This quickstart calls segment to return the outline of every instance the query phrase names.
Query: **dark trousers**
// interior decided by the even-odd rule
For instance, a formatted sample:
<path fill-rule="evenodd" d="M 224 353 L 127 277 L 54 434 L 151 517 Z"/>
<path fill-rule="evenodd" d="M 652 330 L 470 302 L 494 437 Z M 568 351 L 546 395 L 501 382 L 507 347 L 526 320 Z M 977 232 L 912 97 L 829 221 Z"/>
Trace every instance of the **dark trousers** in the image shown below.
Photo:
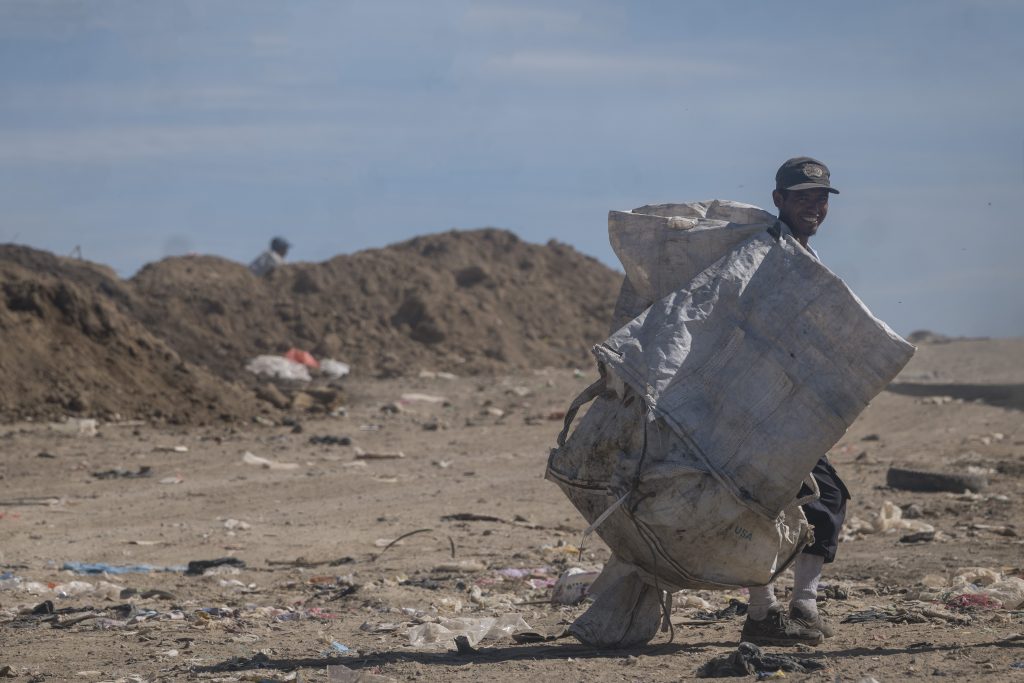
<path fill-rule="evenodd" d="M 820 492 L 820 498 L 802 507 L 808 521 L 814 528 L 814 543 L 806 547 L 803 552 L 824 557 L 826 563 L 832 562 L 836 554 L 839 535 L 846 515 L 846 502 L 850 497 L 849 491 L 825 455 L 816 464 L 812 471 L 812 475 L 817 482 Z M 803 496 L 812 493 L 805 483 L 798 495 Z"/>

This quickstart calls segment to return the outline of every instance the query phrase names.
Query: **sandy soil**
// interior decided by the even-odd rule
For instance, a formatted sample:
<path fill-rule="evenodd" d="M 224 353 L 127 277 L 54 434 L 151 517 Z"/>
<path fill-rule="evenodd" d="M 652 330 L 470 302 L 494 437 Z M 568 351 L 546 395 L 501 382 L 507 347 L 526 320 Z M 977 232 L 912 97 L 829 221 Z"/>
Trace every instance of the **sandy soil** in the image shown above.
<path fill-rule="evenodd" d="M 568 639 L 520 645 L 509 639 L 482 641 L 476 654 L 457 654 L 452 645 L 411 647 L 407 632 L 421 622 L 456 615 L 477 618 L 516 612 L 537 632 L 556 634 L 587 606 L 551 606 L 548 583 L 568 566 L 599 567 L 609 553 L 597 538 L 576 558 L 583 521 L 553 483 L 542 480 L 546 455 L 561 425 L 558 414 L 594 374 L 585 367 L 581 373 L 558 369 L 487 378 L 354 380 L 346 385 L 347 414 L 268 426 L 157 427 L 144 423 L 100 423 L 97 436 L 76 435 L 74 424 L 21 423 L 0 428 L 0 673 L 23 680 L 351 680 L 339 666 L 400 681 L 674 681 L 691 678 L 703 662 L 736 649 L 742 616 L 702 622 L 683 594 L 675 599 L 673 638 L 661 633 L 650 646 L 630 651 L 597 652 Z M 825 662 L 823 672 L 786 675 L 797 680 L 903 680 L 936 675 L 955 680 L 1024 680 L 1024 611 L 981 608 L 950 612 L 942 605 L 943 587 L 964 567 L 987 567 L 1011 576 L 1023 573 L 1024 416 L 1024 339 L 925 344 L 891 390 L 876 399 L 830 454 L 854 493 L 849 515 L 867 521 L 886 501 L 916 508 L 938 532 L 932 542 L 900 543 L 903 532 L 857 535 L 841 545 L 838 562 L 826 568 L 825 583 L 846 589 L 847 599 L 823 598 L 822 607 L 837 622 L 868 609 L 901 610 L 922 623 L 837 623 L 837 636 L 806 652 L 785 651 Z M 979 495 L 906 492 L 884 486 L 889 465 L 953 471 L 972 466 L 990 470 L 990 487 Z M 227 557 L 244 561 L 243 569 L 224 565 L 197 576 L 179 571 L 93 575 L 61 570 L 67 561 L 168 567 Z M 692 592 L 718 610 L 743 593 Z M 245 452 L 295 468 L 272 469 L 244 463 Z M 400 399 L 409 392 L 445 397 L 446 403 Z M 350 437 L 350 445 L 310 443 L 322 436 Z M 150 476 L 98 478 L 96 472 L 140 473 Z M 57 615 L 31 613 L 48 599 Z M 506 569 L 532 570 L 526 578 L 510 577 Z M 407 533 L 426 529 L 388 548 L 385 544 Z M 447 519 L 464 513 L 493 519 Z M 368 459 L 397 452 L 404 458 Z"/>

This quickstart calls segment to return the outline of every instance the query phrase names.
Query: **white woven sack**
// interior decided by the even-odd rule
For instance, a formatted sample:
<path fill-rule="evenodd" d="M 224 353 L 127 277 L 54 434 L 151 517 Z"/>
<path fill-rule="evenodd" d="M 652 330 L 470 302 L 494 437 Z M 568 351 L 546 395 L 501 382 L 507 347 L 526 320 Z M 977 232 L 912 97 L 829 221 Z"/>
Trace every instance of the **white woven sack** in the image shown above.
<path fill-rule="evenodd" d="M 914 348 L 872 315 L 842 281 L 790 237 L 768 235 L 770 215 L 746 204 L 715 202 L 644 208 L 654 212 L 703 214 L 670 219 L 652 214 L 609 215 L 611 241 L 638 293 L 661 298 L 594 350 L 607 381 L 597 388 L 605 392 L 567 442 L 551 453 L 548 472 L 592 524 L 619 501 L 596 530 L 616 554 L 673 587 L 704 585 L 760 585 L 774 577 L 806 543 L 806 522 L 794 499 L 815 462 L 828 450 L 867 404 L 907 363 Z M 716 248 L 728 252 L 707 266 Z M 712 208 L 722 217 L 708 220 Z"/>

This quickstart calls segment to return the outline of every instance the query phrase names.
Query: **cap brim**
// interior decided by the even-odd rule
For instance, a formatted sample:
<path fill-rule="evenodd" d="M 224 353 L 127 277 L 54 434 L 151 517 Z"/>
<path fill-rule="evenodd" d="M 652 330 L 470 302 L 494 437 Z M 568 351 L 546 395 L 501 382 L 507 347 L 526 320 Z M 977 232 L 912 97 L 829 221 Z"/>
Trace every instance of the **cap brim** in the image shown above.
<path fill-rule="evenodd" d="M 797 190 L 816 189 L 826 189 L 829 193 L 839 194 L 839 190 L 828 186 L 815 183 L 803 183 L 781 189 L 797 191 Z"/>

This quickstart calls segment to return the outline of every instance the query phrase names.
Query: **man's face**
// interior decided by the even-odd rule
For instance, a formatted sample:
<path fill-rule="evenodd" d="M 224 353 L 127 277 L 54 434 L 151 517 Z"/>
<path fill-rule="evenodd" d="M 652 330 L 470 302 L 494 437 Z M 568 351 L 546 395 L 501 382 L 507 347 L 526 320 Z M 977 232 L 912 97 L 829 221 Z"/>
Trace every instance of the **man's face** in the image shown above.
<path fill-rule="evenodd" d="M 799 240 L 804 241 L 815 234 L 820 224 L 824 221 L 828 211 L 829 192 L 825 189 L 814 189 L 782 191 L 773 191 L 773 200 L 779 211 L 779 218 L 785 222 Z"/>

